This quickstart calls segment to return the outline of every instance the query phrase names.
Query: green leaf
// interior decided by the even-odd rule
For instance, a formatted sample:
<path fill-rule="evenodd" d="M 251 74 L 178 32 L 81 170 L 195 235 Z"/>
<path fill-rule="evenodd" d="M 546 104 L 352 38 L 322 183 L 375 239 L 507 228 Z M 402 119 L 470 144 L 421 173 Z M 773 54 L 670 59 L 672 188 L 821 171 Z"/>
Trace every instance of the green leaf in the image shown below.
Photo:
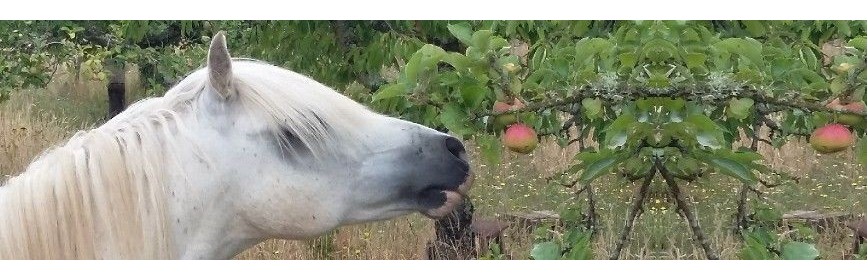
<path fill-rule="evenodd" d="M 671 99 L 665 98 L 659 101 L 659 103 L 663 105 L 663 106 L 667 111 L 674 112 L 679 112 L 684 109 L 686 105 L 686 101 L 683 99 Z"/>
<path fill-rule="evenodd" d="M 451 132 L 455 134 L 463 136 L 472 134 L 473 130 L 469 128 L 467 123 L 468 117 L 466 113 L 462 108 L 455 104 L 447 104 L 443 109 L 439 117 L 439 119 L 444 126 Z"/>
<path fill-rule="evenodd" d="M 567 245 L 566 247 L 572 247 L 572 245 L 578 242 L 581 242 L 584 237 L 586 232 L 583 228 L 579 227 L 571 227 L 563 233 L 562 238 L 563 243 Z M 579 216 L 571 217 L 573 221 L 574 220 L 578 220 Z M 571 213 L 570 211 L 566 213 Z M 571 212 L 574 213 L 576 212 Z"/>
<path fill-rule="evenodd" d="M 627 52 L 629 53 L 622 53 L 618 55 L 619 60 L 622 67 L 625 67 L 632 70 L 635 66 L 637 62 L 637 58 L 635 54 L 631 53 Z"/>
<path fill-rule="evenodd" d="M 433 70 L 436 66 L 447 53 L 439 47 L 429 44 L 424 45 L 412 55 L 405 66 L 404 66 L 402 78 L 400 81 L 409 85 L 415 85 L 418 81 L 419 75 L 427 72 Z"/>
<path fill-rule="evenodd" d="M 724 50 L 732 54 L 738 54 L 739 56 L 747 58 L 747 61 L 756 66 L 762 66 L 764 61 L 762 55 L 762 44 L 754 39 L 750 38 L 727 38 L 715 44 L 714 46 Z"/>
<path fill-rule="evenodd" d="M 618 158 L 614 157 L 607 157 L 591 164 L 586 167 L 579 178 L 579 182 L 586 184 L 590 183 L 594 179 L 602 175 L 612 167 L 619 162 Z"/>
<path fill-rule="evenodd" d="M 469 108 L 477 108 L 481 103 L 488 95 L 490 91 L 489 88 L 482 85 L 474 81 L 462 83 L 459 89 L 458 89 L 462 97 L 463 101 L 467 106 Z"/>
<path fill-rule="evenodd" d="M 403 71 L 401 76 L 399 79 L 400 82 L 405 83 L 409 85 L 416 85 L 419 73 L 423 71 L 422 62 L 421 63 L 422 57 L 421 53 L 417 51 L 417 52 L 412 55 L 405 66 L 403 67 Z"/>
<path fill-rule="evenodd" d="M 491 30 L 480 30 L 473 33 L 471 40 L 471 45 L 480 50 L 484 52 L 489 50 L 490 45 L 491 41 L 491 37 L 493 33 Z"/>
<path fill-rule="evenodd" d="M 455 24 L 451 24 L 447 25 L 447 28 L 450 33 L 462 43 L 467 46 L 471 46 L 471 40 L 473 32 L 472 32 L 470 24 L 465 22 Z"/>
<path fill-rule="evenodd" d="M 564 258 L 570 260 L 590 260 L 594 258 L 593 251 L 591 247 L 591 232 L 578 228 L 572 228 L 565 233 L 564 241 L 570 247 Z"/>
<path fill-rule="evenodd" d="M 772 232 L 763 226 L 753 227 L 748 230 L 750 237 L 755 239 L 766 248 L 776 246 L 778 242 L 777 234 Z M 765 209 L 770 209 L 769 207 Z M 776 222 L 780 220 L 774 221 Z"/>
<path fill-rule="evenodd" d="M 682 42 L 699 42 L 701 39 L 699 33 L 694 30 L 695 29 L 689 28 L 687 28 L 682 32 L 681 37 Z"/>
<path fill-rule="evenodd" d="M 584 38 L 576 42 L 575 51 L 575 60 L 577 63 L 584 64 L 588 63 L 593 57 L 598 56 L 602 56 L 605 52 L 610 52 L 615 48 L 612 48 L 612 44 L 609 40 L 602 38 Z M 623 59 L 620 56 L 619 59 Z"/>
<path fill-rule="evenodd" d="M 602 110 L 602 101 L 598 98 L 586 98 L 582 100 L 583 112 L 587 118 L 592 120 L 598 118 Z"/>
<path fill-rule="evenodd" d="M 502 145 L 500 141 L 496 136 L 488 134 L 476 134 L 476 143 L 480 146 L 481 154 L 486 163 L 492 166 L 498 165 L 500 163 L 502 151 Z"/>
<path fill-rule="evenodd" d="M 500 50 L 506 47 L 509 47 L 509 43 L 506 39 L 499 37 L 495 37 L 490 40 L 490 48 L 493 50 Z"/>
<path fill-rule="evenodd" d="M 846 36 L 850 36 L 851 34 L 851 30 L 849 24 L 849 22 L 845 20 L 839 20 L 834 22 L 834 23 L 838 30 L 838 33 L 843 35 Z"/>
<path fill-rule="evenodd" d="M 745 29 L 749 32 L 752 37 L 760 37 L 764 35 L 766 31 L 765 26 L 762 22 L 755 20 L 744 20 L 740 22 L 745 25 Z"/>
<path fill-rule="evenodd" d="M 772 76 L 779 78 L 785 75 L 785 73 L 789 72 L 792 68 L 793 63 L 791 59 L 778 58 L 773 60 L 770 64 L 770 68 Z"/>
<path fill-rule="evenodd" d="M 680 157 L 675 163 L 675 168 L 681 175 L 686 176 L 692 176 L 698 173 L 700 164 L 696 159 L 689 157 Z"/>
<path fill-rule="evenodd" d="M 806 46 L 800 50 L 800 52 L 802 59 L 806 66 L 810 69 L 815 69 L 819 66 L 818 63 L 818 59 L 812 49 Z"/>
<path fill-rule="evenodd" d="M 705 66 L 705 62 L 707 58 L 707 55 L 702 53 L 688 53 L 685 58 L 686 66 L 691 69 L 699 68 Z"/>
<path fill-rule="evenodd" d="M 559 214 L 561 220 L 566 227 L 573 226 L 580 226 L 583 216 L 582 211 L 580 207 L 573 206 L 566 209 L 562 210 Z"/>
<path fill-rule="evenodd" d="M 717 154 L 708 154 L 701 152 L 695 154 L 698 159 L 712 166 L 717 170 L 729 176 L 734 177 L 742 181 L 743 183 L 752 185 L 756 184 L 757 180 L 755 175 L 748 166 L 736 160 Z"/>
<path fill-rule="evenodd" d="M 850 40 L 847 45 L 855 48 L 863 52 L 867 51 L 866 50 L 866 36 L 859 36 L 861 37 L 857 37 Z"/>
<path fill-rule="evenodd" d="M 714 149 L 718 149 L 724 146 L 724 138 L 722 130 L 719 126 L 706 115 L 702 114 L 692 114 L 685 121 L 693 125 L 695 132 L 695 139 L 700 145 Z"/>
<path fill-rule="evenodd" d="M 561 258 L 561 250 L 560 246 L 556 243 L 551 241 L 544 242 L 535 244 L 531 251 L 531 257 L 535 260 L 556 260 Z"/>
<path fill-rule="evenodd" d="M 603 143 L 604 147 L 609 148 L 615 148 L 623 146 L 627 143 L 627 140 L 633 128 L 637 122 L 636 117 L 630 113 L 623 113 L 611 122 L 605 130 L 605 135 Z"/>
<path fill-rule="evenodd" d="M 739 253 L 739 258 L 746 260 L 769 260 L 774 259 L 774 256 L 767 248 L 762 242 L 753 236 L 747 235 L 745 239 L 745 245 Z"/>
<path fill-rule="evenodd" d="M 430 44 L 426 44 L 421 47 L 418 51 L 422 56 L 420 60 L 421 67 L 426 70 L 430 69 L 436 66 L 447 53 L 441 48 L 437 46 Z"/>
<path fill-rule="evenodd" d="M 611 150 L 605 149 L 596 152 L 590 151 L 580 152 L 574 158 L 579 161 L 577 165 L 573 166 L 571 171 L 582 171 L 581 175 L 578 179 L 580 184 L 588 184 L 596 178 L 606 173 L 610 169 L 626 159 L 622 153 L 617 153 Z"/>
<path fill-rule="evenodd" d="M 829 85 L 829 89 L 832 94 L 837 96 L 841 94 L 846 90 L 847 86 L 846 81 L 846 77 L 842 76 L 837 76 L 831 81 Z"/>
<path fill-rule="evenodd" d="M 535 243 L 540 243 L 552 240 L 552 236 L 551 227 L 553 226 L 551 222 L 547 222 L 543 221 L 545 222 L 540 223 L 533 229 L 532 233 Z"/>
<path fill-rule="evenodd" d="M 814 244 L 812 244 L 801 242 L 788 242 L 783 244 L 781 248 L 781 257 L 786 260 L 813 260 L 819 257 L 819 253 Z"/>
<path fill-rule="evenodd" d="M 625 172 L 631 176 L 636 176 L 645 175 L 650 170 L 652 166 L 652 162 L 644 157 L 631 157 L 626 160 L 623 166 Z"/>
<path fill-rule="evenodd" d="M 571 248 L 568 252 L 564 257 L 569 260 L 594 260 L 594 255 L 593 250 L 587 246 L 578 246 Z"/>
<path fill-rule="evenodd" d="M 405 84 L 391 84 L 378 89 L 377 92 L 372 96 L 372 101 L 377 101 L 396 97 L 406 95 L 407 92 Z"/>
<path fill-rule="evenodd" d="M 727 116 L 735 119 L 742 120 L 750 116 L 752 110 L 754 105 L 754 100 L 749 98 L 740 98 L 738 99 L 734 98 L 729 101 L 727 109 Z"/>
<path fill-rule="evenodd" d="M 755 211 L 754 219 L 759 223 L 763 225 L 769 226 L 773 226 L 777 224 L 782 218 L 781 212 L 771 207 L 758 207 Z M 764 229 L 756 231 L 759 232 L 764 231 Z M 768 232 L 767 235 L 771 235 Z"/>
<path fill-rule="evenodd" d="M 863 243 L 859 245 L 858 251 L 856 254 L 855 259 L 864 260 L 866 260 L 866 256 L 868 256 L 868 248 L 866 248 L 866 243 Z"/>

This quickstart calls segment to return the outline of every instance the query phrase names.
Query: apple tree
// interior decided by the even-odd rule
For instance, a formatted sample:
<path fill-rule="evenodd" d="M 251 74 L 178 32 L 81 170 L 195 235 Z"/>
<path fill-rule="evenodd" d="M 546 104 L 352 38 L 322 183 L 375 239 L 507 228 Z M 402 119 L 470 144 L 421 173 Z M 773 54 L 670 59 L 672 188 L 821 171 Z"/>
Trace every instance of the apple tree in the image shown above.
<path fill-rule="evenodd" d="M 769 21 L 716 21 L 510 22 L 457 23 L 448 25 L 448 31 L 464 46 L 458 51 L 448 51 L 434 44 L 425 44 L 409 57 L 393 80 L 375 91 L 370 101 L 375 108 L 435 127 L 445 127 L 450 133 L 479 143 L 485 159 L 495 164 L 506 146 L 511 150 L 527 154 L 540 138 L 552 138 L 562 145 L 579 142 L 581 151 L 575 155 L 572 165 L 554 180 L 588 196 L 589 206 L 585 214 L 571 215 L 581 220 L 582 229 L 571 231 L 550 241 L 539 243 L 532 253 L 533 258 L 569 258 L 578 247 L 573 242 L 584 242 L 582 232 L 595 232 L 597 225 L 593 194 L 595 180 L 607 173 L 616 173 L 624 181 L 639 181 L 624 228 L 610 258 L 617 260 L 634 223 L 646 203 L 652 180 L 663 180 L 675 207 L 690 227 L 695 238 L 709 259 L 718 259 L 718 254 L 710 245 L 681 186 L 686 182 L 701 183 L 713 171 L 741 181 L 735 225 L 750 241 L 760 222 L 745 203 L 749 195 L 762 196 L 762 187 L 771 187 L 798 179 L 765 166 L 756 146 L 761 142 L 777 147 L 796 138 L 808 139 L 819 153 L 829 153 L 855 147 L 861 162 L 865 162 L 865 22 Z M 787 242 L 785 256 L 812 257 L 813 246 Z M 749 139 L 746 145 L 739 144 L 742 138 Z"/>

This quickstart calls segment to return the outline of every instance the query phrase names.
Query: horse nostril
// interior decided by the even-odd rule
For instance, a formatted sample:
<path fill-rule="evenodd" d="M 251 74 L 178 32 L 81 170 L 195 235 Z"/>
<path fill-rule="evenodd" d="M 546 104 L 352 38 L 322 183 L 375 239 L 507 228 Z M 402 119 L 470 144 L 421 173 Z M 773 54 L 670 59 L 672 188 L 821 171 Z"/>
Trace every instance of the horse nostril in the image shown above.
<path fill-rule="evenodd" d="M 462 160 L 465 153 L 465 149 L 463 144 L 457 139 L 453 137 L 447 137 L 445 141 L 446 147 L 448 151 L 456 157 Z"/>

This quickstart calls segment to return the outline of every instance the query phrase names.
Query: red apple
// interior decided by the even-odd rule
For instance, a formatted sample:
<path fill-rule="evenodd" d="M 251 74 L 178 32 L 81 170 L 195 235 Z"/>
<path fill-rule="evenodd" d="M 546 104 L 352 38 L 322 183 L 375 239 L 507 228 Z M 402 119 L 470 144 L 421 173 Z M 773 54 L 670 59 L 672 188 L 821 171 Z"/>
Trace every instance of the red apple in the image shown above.
<path fill-rule="evenodd" d="M 859 125 L 865 122 L 865 116 L 861 116 L 856 114 L 843 113 L 838 116 L 838 122 L 847 125 L 851 127 Z M 865 104 L 861 102 L 854 102 L 840 106 L 839 110 L 842 110 L 848 112 L 865 114 Z"/>
<path fill-rule="evenodd" d="M 494 122 L 495 126 L 498 130 L 504 127 L 506 127 L 516 122 L 517 122 L 517 117 L 515 113 L 511 114 L 505 114 L 499 115 L 494 117 Z M 492 111 L 494 113 L 501 113 L 509 111 L 512 107 L 512 105 L 501 101 L 496 101 L 493 106 Z"/>
<path fill-rule="evenodd" d="M 835 110 L 840 110 L 844 109 L 841 107 L 843 107 L 839 99 L 840 98 L 836 98 L 827 103 L 826 106 L 827 108 Z"/>
<path fill-rule="evenodd" d="M 812 147 L 818 152 L 824 154 L 832 153 L 841 151 L 853 144 L 854 139 L 849 129 L 844 125 L 833 123 L 817 129 L 812 133 L 809 140 Z"/>
<path fill-rule="evenodd" d="M 534 150 L 538 143 L 537 135 L 534 129 L 522 123 L 517 123 L 508 127 L 502 138 L 504 145 L 510 150 L 518 153 L 527 154 Z"/>
<path fill-rule="evenodd" d="M 493 107 L 492 111 L 495 113 L 502 113 L 510 110 L 512 105 L 501 101 L 496 101 L 493 106 Z"/>
<path fill-rule="evenodd" d="M 524 108 L 525 106 L 518 98 L 514 98 L 511 104 L 501 101 L 497 101 L 493 104 L 492 113 L 503 113 L 512 110 L 518 110 Z M 499 130 L 506 127 L 519 121 L 517 114 L 513 113 L 509 114 L 505 114 L 499 115 L 494 118 L 494 122 L 495 128 Z"/>
<path fill-rule="evenodd" d="M 843 108 L 843 109 L 849 112 L 858 113 L 865 113 L 866 107 L 864 103 L 862 102 L 853 102 L 842 106 L 844 107 Z"/>
<path fill-rule="evenodd" d="M 512 109 L 514 110 L 518 110 L 524 108 L 525 106 L 525 105 L 520 99 L 516 98 L 514 98 L 512 105 Z"/>

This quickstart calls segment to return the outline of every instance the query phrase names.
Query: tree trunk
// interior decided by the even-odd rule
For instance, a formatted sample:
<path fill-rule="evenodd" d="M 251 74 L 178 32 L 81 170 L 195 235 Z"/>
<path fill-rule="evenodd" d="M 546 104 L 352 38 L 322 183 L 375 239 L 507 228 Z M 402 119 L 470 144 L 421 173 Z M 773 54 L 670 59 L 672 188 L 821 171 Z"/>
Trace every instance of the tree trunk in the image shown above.
<path fill-rule="evenodd" d="M 637 189 L 634 195 L 632 206 L 625 222 L 625 226 L 622 230 L 619 238 L 614 249 L 610 254 L 609 258 L 612 260 L 616 260 L 620 258 L 621 252 L 631 232 L 636 218 L 642 213 L 642 207 L 649 196 L 648 192 L 653 179 L 656 174 L 656 168 L 652 168 L 649 172 L 639 189 Z"/>
<path fill-rule="evenodd" d="M 124 65 L 120 63 L 111 63 L 107 63 L 110 72 L 110 80 L 107 87 L 108 99 L 108 120 L 121 112 L 126 108 L 125 83 L 125 76 Z"/>
<path fill-rule="evenodd" d="M 462 260 L 479 258 L 476 253 L 475 235 L 471 227 L 474 209 L 471 200 L 466 197 L 463 206 L 455 210 L 449 215 L 439 220 L 435 221 L 435 240 L 428 243 L 427 250 L 427 258 L 430 260 Z"/>
<path fill-rule="evenodd" d="M 669 189 L 671 197 L 675 199 L 677 208 L 687 222 L 693 233 L 695 241 L 699 243 L 706 255 L 707 259 L 712 260 L 718 260 L 719 256 L 711 247 L 708 239 L 702 230 L 697 219 L 695 210 L 688 202 L 684 194 L 677 184 L 673 175 L 666 169 L 661 161 L 656 160 L 655 163 L 657 169 L 663 177 Z"/>

